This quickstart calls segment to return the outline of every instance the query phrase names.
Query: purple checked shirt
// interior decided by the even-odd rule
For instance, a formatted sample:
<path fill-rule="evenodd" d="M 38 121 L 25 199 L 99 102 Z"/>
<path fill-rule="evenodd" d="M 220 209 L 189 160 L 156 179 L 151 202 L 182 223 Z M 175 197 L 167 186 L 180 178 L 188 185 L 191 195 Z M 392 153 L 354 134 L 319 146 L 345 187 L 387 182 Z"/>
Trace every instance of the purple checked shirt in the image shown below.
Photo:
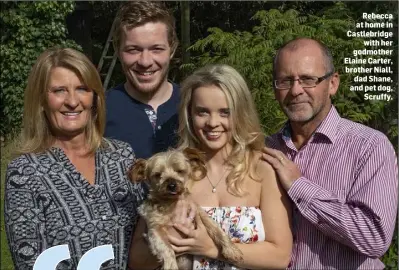
<path fill-rule="evenodd" d="M 289 269 L 383 269 L 384 265 L 378 258 L 382 256 L 390 246 L 396 221 L 398 198 L 398 172 L 396 155 L 392 145 L 383 133 L 340 117 L 333 105 L 329 113 L 306 144 L 298 151 L 291 140 L 289 124 L 285 126 L 282 130 L 267 139 L 268 146 L 281 151 L 291 160 L 297 164 L 303 176 L 296 180 L 287 192 L 293 203 L 293 231 L 294 243 Z"/>

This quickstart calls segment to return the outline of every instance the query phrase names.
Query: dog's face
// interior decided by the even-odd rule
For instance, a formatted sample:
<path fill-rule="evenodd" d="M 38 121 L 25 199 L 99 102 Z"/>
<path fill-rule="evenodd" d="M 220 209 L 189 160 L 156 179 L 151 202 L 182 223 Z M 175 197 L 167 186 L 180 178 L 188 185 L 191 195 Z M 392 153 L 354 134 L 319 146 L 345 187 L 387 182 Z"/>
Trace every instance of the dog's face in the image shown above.
<path fill-rule="evenodd" d="M 206 173 L 204 158 L 202 154 L 198 150 L 187 148 L 183 152 L 176 150 L 170 150 L 156 154 L 147 160 L 140 159 L 134 164 L 130 173 L 131 180 L 136 181 L 145 180 L 149 183 L 151 196 L 161 199 L 178 199 L 181 194 L 185 191 L 186 184 L 189 179 L 193 179 L 204 176 L 203 173 Z"/>

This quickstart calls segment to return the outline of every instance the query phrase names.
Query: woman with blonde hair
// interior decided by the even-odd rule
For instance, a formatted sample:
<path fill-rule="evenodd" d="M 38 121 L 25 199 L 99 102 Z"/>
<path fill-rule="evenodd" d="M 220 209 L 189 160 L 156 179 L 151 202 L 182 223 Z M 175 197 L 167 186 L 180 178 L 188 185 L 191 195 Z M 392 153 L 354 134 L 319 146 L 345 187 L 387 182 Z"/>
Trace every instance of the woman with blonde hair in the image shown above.
<path fill-rule="evenodd" d="M 186 254 L 194 255 L 193 269 L 281 269 L 289 266 L 292 244 L 292 237 L 290 225 L 290 206 L 286 195 L 277 180 L 275 172 L 270 165 L 261 159 L 261 151 L 264 146 L 264 138 L 251 94 L 242 76 L 233 68 L 227 65 L 209 65 L 197 70 L 182 83 L 179 113 L 179 149 L 183 150 L 188 147 L 198 148 L 204 152 L 206 161 L 207 173 L 203 179 L 197 181 L 193 180 L 188 184 L 192 200 L 203 208 L 221 227 L 227 233 L 243 254 L 243 261 L 237 265 L 232 265 L 221 256 L 218 249 L 208 234 L 198 215 L 194 218 L 187 207 L 182 207 L 174 214 L 181 217 L 174 220 L 173 226 L 181 235 L 176 234 L 170 229 L 165 237 L 177 255 Z M 145 231 L 145 224 L 139 221 L 130 252 L 130 267 L 136 269 L 153 269 L 159 264 L 143 242 L 142 235 Z"/>
<path fill-rule="evenodd" d="M 195 147 L 203 151 L 206 157 L 207 175 L 201 180 L 191 183 L 191 196 L 224 230 L 243 253 L 243 261 L 238 265 L 233 266 L 221 258 L 218 250 L 204 229 L 199 219 L 196 229 L 178 224 L 174 226 L 188 237 L 181 239 L 170 235 L 169 240 L 176 253 L 187 253 L 195 255 L 194 269 L 228 269 L 247 268 L 251 269 L 286 268 L 290 259 L 292 240 L 290 225 L 290 209 L 287 196 L 279 185 L 272 167 L 260 159 L 261 151 L 264 146 L 264 138 L 251 94 L 242 76 L 233 68 L 227 65 L 210 65 L 197 70 L 182 83 L 182 89 L 179 113 L 179 124 L 180 148 Z"/>
<path fill-rule="evenodd" d="M 136 207 L 144 197 L 144 191 L 140 185 L 133 185 L 127 179 L 126 172 L 134 161 L 134 153 L 127 143 L 103 138 L 105 119 L 104 90 L 97 70 L 85 55 L 75 50 L 67 48 L 51 48 L 41 54 L 31 70 L 25 91 L 24 105 L 23 126 L 18 147 L 19 156 L 9 163 L 6 174 L 5 197 L 5 225 L 9 246 L 16 269 L 31 269 L 39 255 L 45 250 L 56 245 L 67 245 L 70 252 L 70 258 L 59 263 L 56 269 L 76 269 L 81 258 L 88 250 L 104 245 L 112 245 L 114 258 L 102 264 L 110 269 L 126 269 L 129 240 L 136 220 Z"/>

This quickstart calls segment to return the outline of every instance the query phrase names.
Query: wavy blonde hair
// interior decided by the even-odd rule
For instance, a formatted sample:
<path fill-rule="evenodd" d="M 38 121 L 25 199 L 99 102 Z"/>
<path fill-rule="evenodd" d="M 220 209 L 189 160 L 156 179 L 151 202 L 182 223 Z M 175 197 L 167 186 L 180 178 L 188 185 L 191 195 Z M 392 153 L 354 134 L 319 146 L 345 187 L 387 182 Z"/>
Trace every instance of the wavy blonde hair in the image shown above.
<path fill-rule="evenodd" d="M 233 67 L 223 64 L 215 64 L 206 66 L 197 70 L 191 75 L 184 80 L 181 86 L 181 100 L 179 110 L 179 141 L 178 145 L 179 149 L 183 149 L 187 147 L 198 147 L 200 142 L 193 131 L 192 126 L 191 112 L 192 98 L 194 90 L 200 87 L 214 85 L 221 89 L 226 97 L 230 112 L 230 118 L 232 138 L 232 150 L 227 158 L 227 162 L 233 169 L 226 178 L 228 190 L 232 195 L 241 196 L 245 193 L 243 186 L 244 177 L 248 176 L 255 180 L 259 180 L 254 175 L 258 157 L 256 153 L 264 147 L 264 136 L 261 129 L 260 123 L 252 96 L 244 79 Z"/>
<path fill-rule="evenodd" d="M 74 72 L 84 84 L 94 92 L 93 99 L 93 104 L 91 117 L 85 131 L 90 152 L 93 153 L 102 145 L 105 126 L 105 104 L 104 91 L 100 77 L 95 67 L 85 55 L 73 49 L 67 48 L 50 48 L 43 52 L 36 61 L 30 72 L 25 90 L 24 99 L 23 125 L 21 134 L 16 146 L 16 152 L 20 154 L 27 153 L 37 153 L 42 152 L 50 148 L 55 143 L 55 138 L 51 132 L 50 126 L 44 110 L 48 99 L 47 95 L 51 73 L 54 68 L 61 67 L 68 69 Z"/>

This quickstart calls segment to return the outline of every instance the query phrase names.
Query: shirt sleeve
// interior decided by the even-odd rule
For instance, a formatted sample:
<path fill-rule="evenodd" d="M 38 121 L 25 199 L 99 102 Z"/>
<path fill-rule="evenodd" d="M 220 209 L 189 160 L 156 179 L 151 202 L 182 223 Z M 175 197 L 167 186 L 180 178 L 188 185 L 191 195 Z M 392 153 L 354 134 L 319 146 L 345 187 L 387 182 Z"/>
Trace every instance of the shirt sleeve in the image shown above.
<path fill-rule="evenodd" d="M 43 216 L 38 206 L 35 197 L 34 189 L 28 184 L 32 181 L 31 176 L 24 175 L 27 168 L 15 166 L 11 164 L 7 167 L 6 178 L 5 192 L 4 213 L 5 229 L 12 258 L 14 263 L 15 269 L 32 269 L 36 259 L 46 247 L 45 240 L 43 236 L 43 229 L 44 223 L 41 219 Z"/>
<path fill-rule="evenodd" d="M 318 185 L 305 177 L 301 177 L 294 182 L 288 193 L 301 214 L 326 235 L 338 241 L 367 256 L 377 258 L 383 255 L 389 247 L 393 236 L 396 221 L 398 194 L 398 172 L 396 155 L 390 142 L 386 138 L 371 146 L 360 158 L 356 170 L 354 182 L 345 199 Z"/>

